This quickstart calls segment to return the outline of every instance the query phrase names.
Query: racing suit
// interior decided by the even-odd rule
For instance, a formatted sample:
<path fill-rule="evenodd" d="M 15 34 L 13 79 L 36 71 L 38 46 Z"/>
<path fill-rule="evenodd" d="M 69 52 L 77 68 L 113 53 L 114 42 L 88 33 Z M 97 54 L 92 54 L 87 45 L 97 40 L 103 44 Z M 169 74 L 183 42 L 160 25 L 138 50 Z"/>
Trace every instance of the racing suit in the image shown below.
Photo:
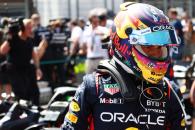
<path fill-rule="evenodd" d="M 62 126 L 62 130 L 88 130 L 86 129 L 94 130 L 92 129 L 99 130 L 185 130 L 185 123 L 182 110 L 175 96 L 169 87 L 167 82 L 163 81 L 157 85 L 147 83 L 138 79 L 133 75 L 128 74 L 130 79 L 133 82 L 129 84 L 129 87 L 135 86 L 139 90 L 139 94 L 135 100 L 129 101 L 124 100 L 120 92 L 119 85 L 109 74 L 96 72 L 92 74 L 84 76 L 83 83 L 79 87 L 73 99 L 70 104 L 69 109 L 65 117 L 64 123 Z"/>

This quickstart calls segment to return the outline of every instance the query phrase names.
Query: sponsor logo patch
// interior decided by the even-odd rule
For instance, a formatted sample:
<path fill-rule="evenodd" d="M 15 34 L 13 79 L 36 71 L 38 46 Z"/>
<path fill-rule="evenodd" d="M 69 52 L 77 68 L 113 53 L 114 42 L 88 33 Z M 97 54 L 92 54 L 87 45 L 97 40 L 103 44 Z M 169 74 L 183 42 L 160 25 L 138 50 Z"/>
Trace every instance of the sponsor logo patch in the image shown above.
<path fill-rule="evenodd" d="M 146 112 L 152 112 L 164 114 L 166 113 L 165 109 L 166 105 L 166 102 L 163 100 L 162 99 L 164 96 L 163 92 L 158 88 L 156 87 L 149 87 L 145 89 L 144 89 L 142 93 L 140 95 L 139 100 L 140 104 L 142 107 L 143 108 L 144 108 Z M 152 91 L 156 93 L 155 99 L 153 96 L 152 98 Z"/>
<path fill-rule="evenodd" d="M 174 30 L 174 27 L 170 25 L 162 25 L 160 26 L 155 26 L 151 28 L 152 32 L 160 31 L 165 30 Z"/>
<path fill-rule="evenodd" d="M 130 127 L 126 129 L 124 130 L 139 130 L 139 129 L 134 127 Z"/>
<path fill-rule="evenodd" d="M 80 108 L 77 102 L 73 101 L 70 103 L 70 109 L 75 112 L 81 111 L 80 110 Z"/>
<path fill-rule="evenodd" d="M 100 98 L 100 103 L 103 104 L 123 104 L 124 103 L 124 99 L 120 98 Z"/>
<path fill-rule="evenodd" d="M 66 115 L 66 117 L 69 121 L 73 123 L 77 123 L 78 117 L 76 116 L 72 113 L 68 112 Z"/>
<path fill-rule="evenodd" d="M 185 127 L 185 119 L 182 119 L 181 124 L 182 127 Z"/>
<path fill-rule="evenodd" d="M 104 91 L 111 95 L 113 95 L 119 92 L 120 91 L 119 86 L 118 84 L 104 84 Z"/>
<path fill-rule="evenodd" d="M 119 122 L 123 123 L 132 122 L 136 124 L 143 125 L 150 125 L 157 126 L 155 125 L 164 126 L 165 120 L 165 116 L 161 116 L 153 117 L 153 120 L 152 117 L 150 114 L 147 114 L 135 115 L 132 113 L 127 114 L 123 113 L 115 112 L 114 113 L 108 112 L 103 112 L 100 114 L 100 118 L 102 122 L 110 122 L 114 123 Z"/>

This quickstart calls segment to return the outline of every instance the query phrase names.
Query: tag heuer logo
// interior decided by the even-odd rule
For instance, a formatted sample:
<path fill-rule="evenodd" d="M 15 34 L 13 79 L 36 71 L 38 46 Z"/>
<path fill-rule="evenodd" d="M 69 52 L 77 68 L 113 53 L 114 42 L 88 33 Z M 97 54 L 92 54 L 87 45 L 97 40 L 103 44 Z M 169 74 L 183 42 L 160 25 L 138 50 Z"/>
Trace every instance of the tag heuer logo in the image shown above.
<path fill-rule="evenodd" d="M 104 91 L 111 95 L 113 95 L 119 92 L 120 90 L 118 84 L 105 84 L 104 87 Z"/>

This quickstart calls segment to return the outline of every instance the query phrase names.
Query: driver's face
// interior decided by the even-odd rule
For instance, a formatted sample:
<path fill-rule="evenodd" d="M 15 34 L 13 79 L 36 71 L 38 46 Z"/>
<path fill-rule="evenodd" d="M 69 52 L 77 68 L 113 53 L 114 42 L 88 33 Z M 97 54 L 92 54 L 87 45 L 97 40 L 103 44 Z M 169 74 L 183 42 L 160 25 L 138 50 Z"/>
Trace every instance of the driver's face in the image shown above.
<path fill-rule="evenodd" d="M 146 54 L 150 57 L 161 58 L 163 57 L 163 47 L 161 46 L 141 46 L 141 47 L 145 54 Z"/>

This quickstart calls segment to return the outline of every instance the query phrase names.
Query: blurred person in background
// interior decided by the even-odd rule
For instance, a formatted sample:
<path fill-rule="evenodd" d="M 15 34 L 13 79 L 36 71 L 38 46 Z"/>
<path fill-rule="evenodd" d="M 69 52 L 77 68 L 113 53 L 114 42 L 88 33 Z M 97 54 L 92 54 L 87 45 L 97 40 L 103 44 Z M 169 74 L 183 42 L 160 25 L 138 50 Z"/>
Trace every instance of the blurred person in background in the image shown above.
<path fill-rule="evenodd" d="M 177 8 L 170 8 L 168 11 L 168 15 L 170 22 L 170 23 L 175 29 L 178 36 L 179 42 L 179 46 L 174 46 L 170 48 L 170 52 L 171 62 L 169 65 L 168 69 L 167 70 L 166 77 L 170 79 L 168 80 L 174 80 L 173 67 L 175 63 L 175 62 L 180 61 L 183 59 L 184 43 L 184 38 L 183 27 L 181 23 L 181 21 L 178 17 L 178 13 L 176 9 Z M 157 19 L 156 17 L 155 19 Z"/>
<path fill-rule="evenodd" d="M 48 28 L 43 27 L 40 22 L 40 16 L 37 14 L 32 14 L 31 18 L 32 22 L 33 30 L 34 42 L 35 46 L 39 46 L 39 44 L 42 43 L 40 42 L 44 40 L 45 42 L 48 42 L 46 41 L 45 40 L 48 40 L 43 38 L 48 38 L 49 40 L 50 32 L 46 29 Z"/>
<path fill-rule="evenodd" d="M 46 55 L 50 55 L 47 53 L 51 52 L 49 50 L 49 48 L 47 48 L 49 43 L 51 39 L 51 33 L 47 28 L 42 26 L 40 22 L 40 16 L 37 14 L 33 14 L 31 17 L 33 28 L 33 32 L 34 46 L 35 46 L 37 50 L 36 50 L 38 54 L 39 58 L 39 59 L 43 59 L 49 56 Z"/>
<path fill-rule="evenodd" d="M 77 54 L 78 53 L 80 44 L 83 31 L 81 27 L 78 25 L 78 21 L 76 20 L 72 20 L 70 23 L 71 33 L 70 42 L 71 40 L 70 49 L 70 55 L 72 56 Z"/>
<path fill-rule="evenodd" d="M 8 26 L 10 19 L 6 17 L 3 17 L 1 20 L 1 28 L 2 28 L 4 33 L 6 33 L 8 30 Z"/>
<path fill-rule="evenodd" d="M 170 54 L 171 53 L 172 60 L 182 60 L 183 55 L 184 41 L 183 27 L 181 23 L 181 21 L 178 17 L 178 13 L 176 9 L 174 8 L 170 8 L 168 12 L 168 16 L 170 19 L 171 26 L 172 24 L 175 27 L 177 35 L 178 35 L 180 39 L 180 43 L 179 47 L 175 47 L 171 48 Z"/>
<path fill-rule="evenodd" d="M 6 95 L 6 97 L 9 97 L 10 96 L 12 91 L 10 81 L 8 76 L 7 67 L 6 56 L 4 56 L 0 54 L 0 100 L 2 100 L 3 99 L 2 94 L 3 90 L 5 91 Z M 1 45 L 5 39 L 5 34 L 7 29 L 5 29 L 8 25 L 8 18 L 7 20 L 5 19 L 2 20 L 2 25 L 1 27 L 3 28 L 0 28 L 0 47 Z M 6 20 L 6 24 L 5 23 Z"/>
<path fill-rule="evenodd" d="M 83 18 L 79 18 L 78 21 L 78 27 L 79 25 L 81 29 L 84 30 L 85 30 L 86 27 L 86 23 L 84 19 Z"/>
<path fill-rule="evenodd" d="M 87 59 L 86 60 L 86 73 L 92 73 L 97 67 L 100 61 L 104 59 L 109 59 L 108 52 L 106 49 L 102 49 L 102 43 L 101 38 L 105 36 L 103 35 L 109 35 L 109 31 L 107 28 L 100 26 L 99 25 L 99 19 L 97 14 L 97 10 L 95 9 L 94 9 L 89 12 L 89 19 L 90 23 L 89 27 L 86 28 L 83 33 L 82 42 L 82 47 L 83 51 L 86 55 Z"/>
<path fill-rule="evenodd" d="M 3 28 L 0 28 L 0 44 L 3 42 L 4 38 L 4 32 Z"/>
<path fill-rule="evenodd" d="M 83 19 L 85 18 L 79 18 L 78 21 L 78 25 L 82 30 L 82 34 L 80 38 L 79 51 L 80 52 L 78 52 L 80 56 L 86 57 L 85 54 L 85 53 L 82 48 L 83 34 L 84 30 L 86 30 L 88 26 L 86 23 L 87 22 Z"/>
<path fill-rule="evenodd" d="M 39 15 L 37 14 L 32 14 L 31 18 L 33 26 L 33 35 L 34 45 L 36 49 L 35 49 L 37 53 L 41 63 L 47 61 L 55 59 L 53 58 L 52 49 L 50 43 L 52 35 L 51 31 L 47 29 L 48 28 L 42 26 L 40 20 L 41 20 Z M 49 82 L 49 86 L 53 86 L 52 75 L 53 68 L 54 68 L 52 64 L 41 64 L 40 66 L 43 73 L 43 76 L 41 80 L 47 81 Z"/>
<path fill-rule="evenodd" d="M 101 26 L 106 27 L 107 23 L 107 10 L 104 8 L 97 8 L 97 13 L 98 11 L 97 15 L 98 13 L 99 22 L 99 26 Z"/>
<path fill-rule="evenodd" d="M 32 101 L 33 104 L 38 105 L 39 105 L 39 92 L 37 84 L 37 79 L 41 79 L 42 73 L 40 69 L 39 61 L 39 57 L 38 57 L 36 52 L 33 50 L 32 27 L 32 23 L 31 19 L 23 19 L 25 20 L 19 19 L 18 24 L 19 31 L 10 29 L 9 31 L 9 35 L 6 41 L 1 45 L 0 50 L 0 54 L 9 56 L 8 57 L 8 66 L 7 64 L 8 72 L 13 91 L 16 97 L 16 98 L 28 100 Z M 33 60 L 33 64 L 31 64 L 31 59 Z"/>
<path fill-rule="evenodd" d="M 184 61 L 190 61 L 188 62 L 192 61 L 192 57 L 194 53 L 195 55 L 195 31 L 193 29 L 193 25 L 192 20 L 188 13 L 189 12 L 184 12 L 182 16 L 182 20 L 181 22 L 183 27 L 184 37 L 185 42 L 184 51 Z"/>
<path fill-rule="evenodd" d="M 55 83 L 56 84 L 52 87 L 61 86 L 62 86 L 66 84 L 65 81 L 66 81 L 65 72 L 64 62 L 65 60 L 65 51 L 64 49 L 66 45 L 67 41 L 67 37 L 63 23 L 60 19 L 56 19 L 53 23 L 52 28 L 53 28 L 52 32 L 52 36 L 50 44 L 52 52 L 53 60 L 54 61 L 56 60 L 57 62 L 52 64 L 52 65 L 54 68 L 53 77 L 52 77 Z"/>
<path fill-rule="evenodd" d="M 113 20 L 109 19 L 108 16 L 108 11 L 104 8 L 98 8 L 97 11 L 98 9 L 97 13 L 98 12 L 99 21 L 99 25 L 105 27 L 109 29 L 111 29 L 111 27 L 112 27 L 114 23 Z"/>
<path fill-rule="evenodd" d="M 80 45 L 82 34 L 83 30 L 82 29 L 78 24 L 78 20 L 72 20 L 71 22 L 70 20 L 69 27 L 71 32 L 71 36 L 69 40 L 70 40 L 70 50 L 69 55 L 67 61 L 66 71 L 69 73 L 67 76 L 68 79 L 70 79 L 69 82 L 71 83 L 75 83 L 76 81 L 76 76 L 74 72 L 74 67 L 76 62 L 75 60 L 76 56 L 78 56 L 79 55 Z M 79 23 L 82 24 L 84 23 Z M 81 20 L 80 22 L 82 22 Z"/>
<path fill-rule="evenodd" d="M 110 31 L 114 23 L 113 20 L 109 19 L 108 18 L 108 11 L 104 8 L 99 8 L 97 9 L 98 11 L 99 25 L 106 28 Z M 111 58 L 110 53 L 110 48 L 111 46 L 110 39 L 109 35 L 105 35 L 101 37 L 101 40 L 103 44 L 102 48 L 106 50 L 109 56 L 109 58 Z"/>

